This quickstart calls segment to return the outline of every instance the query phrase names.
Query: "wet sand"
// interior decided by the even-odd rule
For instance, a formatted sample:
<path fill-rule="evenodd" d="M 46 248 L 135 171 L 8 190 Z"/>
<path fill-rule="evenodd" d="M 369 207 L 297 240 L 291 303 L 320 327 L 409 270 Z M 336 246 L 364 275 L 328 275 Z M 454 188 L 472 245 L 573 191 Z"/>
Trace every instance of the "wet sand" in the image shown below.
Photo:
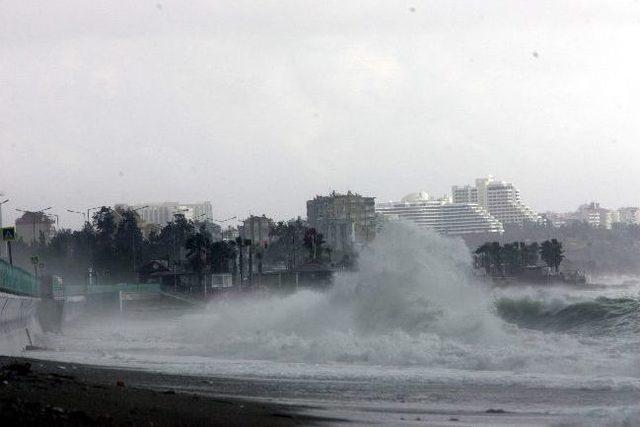
<path fill-rule="evenodd" d="M 0 356 L 0 410 L 3 426 L 14 425 L 123 425 L 166 426 L 171 425 L 282 426 L 319 425 L 330 420 L 297 414 L 290 408 L 283 405 L 228 398 L 221 398 L 199 394 L 187 393 L 172 389 L 171 384 L 179 385 L 182 378 L 178 376 L 48 361 Z"/>

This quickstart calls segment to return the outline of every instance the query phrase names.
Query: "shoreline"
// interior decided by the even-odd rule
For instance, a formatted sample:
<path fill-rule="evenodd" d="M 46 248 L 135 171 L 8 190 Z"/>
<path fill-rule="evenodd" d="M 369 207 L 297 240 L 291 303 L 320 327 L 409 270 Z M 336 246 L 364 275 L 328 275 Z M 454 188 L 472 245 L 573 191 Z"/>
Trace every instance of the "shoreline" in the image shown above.
<path fill-rule="evenodd" d="M 171 425 L 294 426 L 327 424 L 331 419 L 302 415 L 291 406 L 239 398 L 214 396 L 210 393 L 186 392 L 178 387 L 183 376 L 149 372 L 16 357 L 0 356 L 0 407 L 4 425 L 151 425 L 156 426 Z M 191 382 L 205 380 L 191 377 Z"/>

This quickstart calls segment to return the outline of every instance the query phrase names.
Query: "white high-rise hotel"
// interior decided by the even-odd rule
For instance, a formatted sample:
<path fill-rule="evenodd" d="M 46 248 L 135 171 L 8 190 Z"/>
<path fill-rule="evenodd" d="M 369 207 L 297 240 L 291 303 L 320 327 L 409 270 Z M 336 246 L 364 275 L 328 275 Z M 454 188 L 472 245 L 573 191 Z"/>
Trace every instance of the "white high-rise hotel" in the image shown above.
<path fill-rule="evenodd" d="M 537 222 L 542 220 L 541 216 L 521 201 L 519 192 L 515 186 L 511 183 L 502 181 L 495 181 L 490 175 L 489 177 L 476 179 L 476 185 L 473 187 L 468 185 L 463 187 L 452 186 L 452 198 L 454 203 L 476 203 L 486 209 L 489 213 L 503 224 L 514 223 Z"/>
<path fill-rule="evenodd" d="M 474 233 L 500 233 L 504 231 L 501 223 L 493 217 L 482 207 L 474 203 L 452 203 L 449 198 L 433 199 L 425 192 L 410 194 L 404 197 L 401 202 L 389 202 L 376 205 L 376 212 L 390 218 L 401 218 L 409 220 L 424 228 L 429 228 L 441 233 L 455 235 Z"/>
<path fill-rule="evenodd" d="M 500 233 L 504 231 L 503 224 L 515 223 L 536 222 L 541 220 L 540 216 L 521 201 L 518 190 L 510 183 L 498 181 L 494 181 L 492 177 L 476 179 L 476 186 L 452 187 L 452 198 L 431 199 L 427 193 L 422 192 L 408 195 L 399 202 L 380 203 L 376 205 L 376 212 L 390 218 L 394 217 L 407 219 L 425 228 L 430 228 L 442 233 L 456 235 L 475 233 Z"/>

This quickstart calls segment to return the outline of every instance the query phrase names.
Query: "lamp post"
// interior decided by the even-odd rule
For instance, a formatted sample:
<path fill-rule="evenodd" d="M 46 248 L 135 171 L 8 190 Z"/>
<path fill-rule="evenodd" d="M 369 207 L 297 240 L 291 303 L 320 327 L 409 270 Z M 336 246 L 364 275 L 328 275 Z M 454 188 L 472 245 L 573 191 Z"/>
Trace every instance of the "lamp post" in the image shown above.
<path fill-rule="evenodd" d="M 215 222 L 221 224 L 234 219 L 237 219 L 237 215 L 232 217 L 221 220 L 217 219 L 213 219 L 211 220 Z M 224 241 L 224 229 L 223 225 L 220 225 L 221 229 L 221 240 Z"/>
<path fill-rule="evenodd" d="M 49 214 L 47 215 L 52 216 L 56 218 L 56 227 L 59 228 L 59 215 L 57 214 Z"/>
<path fill-rule="evenodd" d="M 84 220 L 85 224 L 87 220 L 86 214 L 84 212 L 72 210 L 70 209 L 66 209 L 67 212 L 78 214 L 83 216 Z"/>
<path fill-rule="evenodd" d="M 174 279 L 174 292 L 177 292 L 177 274 L 178 258 L 179 256 L 175 253 L 177 252 L 176 225 L 175 219 L 179 216 L 184 216 L 184 212 L 190 211 L 187 207 L 182 209 L 176 209 L 172 214 L 174 218 L 172 228 L 173 250 L 173 258 L 172 267 Z"/>
<path fill-rule="evenodd" d="M 91 237 L 87 234 L 86 238 L 87 244 L 87 251 L 89 255 L 88 260 L 89 264 L 88 271 L 88 278 L 87 285 L 90 286 L 97 282 L 97 274 L 93 267 L 93 248 L 91 242 Z M 85 222 L 84 222 L 88 234 L 89 232 L 89 228 L 91 224 L 90 217 L 90 211 L 101 208 L 99 206 L 97 207 L 86 208 L 86 214 L 83 212 L 70 209 L 66 209 L 67 212 L 83 215 Z"/>
<path fill-rule="evenodd" d="M 2 205 L 10 201 L 7 199 L 1 202 L 0 203 L 0 229 L 1 229 L 3 224 L 2 217 Z M 0 259 L 3 255 L 4 249 L 4 243 L 1 243 L 0 246 Z"/>
<path fill-rule="evenodd" d="M 102 207 L 100 206 L 96 206 L 98 207 L 87 208 L 86 211 L 86 222 L 88 223 L 92 222 L 90 220 L 90 211 L 93 210 L 99 209 Z"/>
<path fill-rule="evenodd" d="M 136 270 L 136 257 L 135 242 L 135 238 L 136 234 L 132 229 L 132 242 L 133 262 L 133 271 L 135 274 Z M 147 208 L 149 206 L 147 205 L 134 209 L 130 210 L 135 213 L 136 211 Z M 137 220 L 136 222 L 136 228 L 137 226 Z"/>

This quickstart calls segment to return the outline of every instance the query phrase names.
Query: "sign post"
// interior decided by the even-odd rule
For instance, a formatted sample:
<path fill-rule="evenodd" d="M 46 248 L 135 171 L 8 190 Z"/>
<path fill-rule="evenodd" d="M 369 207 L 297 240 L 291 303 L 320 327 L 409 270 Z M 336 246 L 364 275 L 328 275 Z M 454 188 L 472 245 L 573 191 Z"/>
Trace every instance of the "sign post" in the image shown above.
<path fill-rule="evenodd" d="M 3 227 L 2 229 L 1 227 L 2 235 L 2 240 L 7 242 L 8 253 L 9 257 L 9 261 L 10 265 L 14 265 L 12 263 L 12 253 L 11 242 L 16 239 L 15 238 L 16 236 L 15 227 Z"/>

